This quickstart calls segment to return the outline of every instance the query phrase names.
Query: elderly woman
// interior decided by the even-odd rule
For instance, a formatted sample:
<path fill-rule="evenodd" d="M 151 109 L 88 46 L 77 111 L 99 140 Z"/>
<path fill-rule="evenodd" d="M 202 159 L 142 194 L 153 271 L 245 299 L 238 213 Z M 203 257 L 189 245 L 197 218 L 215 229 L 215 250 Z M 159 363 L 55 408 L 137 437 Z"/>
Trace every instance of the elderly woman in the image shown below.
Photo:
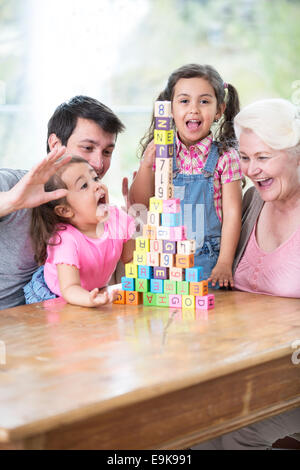
<path fill-rule="evenodd" d="M 239 142 L 241 165 L 244 175 L 250 178 L 254 185 L 245 194 L 243 200 L 243 224 L 234 266 L 234 282 L 237 289 L 249 292 L 278 296 L 300 298 L 300 117 L 296 107 L 286 100 L 278 99 L 269 99 L 256 102 L 244 108 L 235 118 L 235 129 Z M 298 408 L 260 422 L 194 447 L 194 449 L 267 449 L 277 440 L 300 431 L 300 408 Z"/>

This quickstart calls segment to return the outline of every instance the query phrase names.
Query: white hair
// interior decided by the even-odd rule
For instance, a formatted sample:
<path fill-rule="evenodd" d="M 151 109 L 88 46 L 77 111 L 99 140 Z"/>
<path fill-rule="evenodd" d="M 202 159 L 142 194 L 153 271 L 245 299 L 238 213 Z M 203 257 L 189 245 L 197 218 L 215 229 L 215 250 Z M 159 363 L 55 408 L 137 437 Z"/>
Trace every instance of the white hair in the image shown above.
<path fill-rule="evenodd" d="M 243 129 L 248 129 L 254 132 L 265 144 L 274 149 L 289 149 L 298 145 L 300 141 L 300 116 L 298 108 L 290 102 L 284 99 L 266 99 L 252 103 L 241 110 L 236 116 L 234 120 L 234 126 L 236 135 L 238 140 Z"/>

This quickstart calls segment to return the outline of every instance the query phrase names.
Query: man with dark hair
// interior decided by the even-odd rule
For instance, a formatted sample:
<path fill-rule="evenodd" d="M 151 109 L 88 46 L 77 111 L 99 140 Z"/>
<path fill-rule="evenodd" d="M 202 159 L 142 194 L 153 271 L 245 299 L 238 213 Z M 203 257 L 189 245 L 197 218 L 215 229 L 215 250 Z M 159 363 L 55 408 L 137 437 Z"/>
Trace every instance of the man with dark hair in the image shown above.
<path fill-rule="evenodd" d="M 100 177 L 103 177 L 109 168 L 118 133 L 124 131 L 124 126 L 117 116 L 107 107 L 95 99 L 84 96 L 77 96 L 57 107 L 49 122 L 47 143 L 48 157 L 29 171 L 6 169 L 0 169 L 0 310 L 6 308 L 24 304 L 23 288 L 30 280 L 37 267 L 34 259 L 29 235 L 30 213 L 30 208 L 40 205 L 52 199 L 56 199 L 65 195 L 66 191 L 49 193 L 45 193 L 44 184 L 49 178 L 65 162 L 60 160 L 64 153 L 82 156 L 94 167 Z M 123 187 L 123 192 L 129 191 L 126 183 Z"/>

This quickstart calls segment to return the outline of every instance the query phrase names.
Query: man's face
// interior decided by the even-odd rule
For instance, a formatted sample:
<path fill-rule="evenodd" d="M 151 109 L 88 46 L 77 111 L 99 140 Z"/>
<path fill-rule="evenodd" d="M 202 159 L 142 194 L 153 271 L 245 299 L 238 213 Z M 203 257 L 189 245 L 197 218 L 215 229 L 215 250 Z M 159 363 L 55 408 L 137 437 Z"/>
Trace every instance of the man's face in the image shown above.
<path fill-rule="evenodd" d="M 100 178 L 104 176 L 110 166 L 112 155 L 115 145 L 117 135 L 106 132 L 92 120 L 82 118 L 78 118 L 76 126 L 73 132 L 69 138 L 66 147 L 66 154 L 71 154 L 80 156 L 88 161 L 90 165 L 94 168 Z"/>

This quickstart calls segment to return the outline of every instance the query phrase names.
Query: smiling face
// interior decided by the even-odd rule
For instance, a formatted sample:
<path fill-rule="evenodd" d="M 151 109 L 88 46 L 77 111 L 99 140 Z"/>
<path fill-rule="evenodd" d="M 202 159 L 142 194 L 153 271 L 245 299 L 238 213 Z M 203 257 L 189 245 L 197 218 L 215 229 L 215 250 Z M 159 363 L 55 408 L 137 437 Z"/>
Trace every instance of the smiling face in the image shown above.
<path fill-rule="evenodd" d="M 108 194 L 106 186 L 101 183 L 99 177 L 93 168 L 87 163 L 73 163 L 67 166 L 61 177 L 63 181 L 66 185 L 68 190 L 67 197 L 68 206 L 57 206 L 55 209 L 58 214 L 69 219 L 71 223 L 83 232 L 91 230 L 100 222 L 104 222 L 107 218 L 107 212 L 103 208 L 108 202 Z M 99 213 L 101 213 L 101 220 L 99 220 Z"/>
<path fill-rule="evenodd" d="M 174 95 L 172 103 L 172 112 L 176 127 L 181 141 L 188 147 L 196 143 L 207 136 L 210 132 L 211 127 L 215 119 L 219 119 L 225 110 L 225 104 L 222 104 L 218 109 L 216 96 L 213 88 L 208 81 L 203 78 L 197 77 L 192 78 L 183 78 L 178 81 L 174 88 Z"/>
<path fill-rule="evenodd" d="M 263 142 L 256 134 L 249 130 L 242 130 L 239 141 L 240 156 L 242 172 L 252 180 L 261 197 L 265 202 L 282 201 L 287 200 L 293 196 L 300 190 L 299 172 L 300 162 L 300 158 L 290 154 L 283 150 L 274 150 Z"/>

